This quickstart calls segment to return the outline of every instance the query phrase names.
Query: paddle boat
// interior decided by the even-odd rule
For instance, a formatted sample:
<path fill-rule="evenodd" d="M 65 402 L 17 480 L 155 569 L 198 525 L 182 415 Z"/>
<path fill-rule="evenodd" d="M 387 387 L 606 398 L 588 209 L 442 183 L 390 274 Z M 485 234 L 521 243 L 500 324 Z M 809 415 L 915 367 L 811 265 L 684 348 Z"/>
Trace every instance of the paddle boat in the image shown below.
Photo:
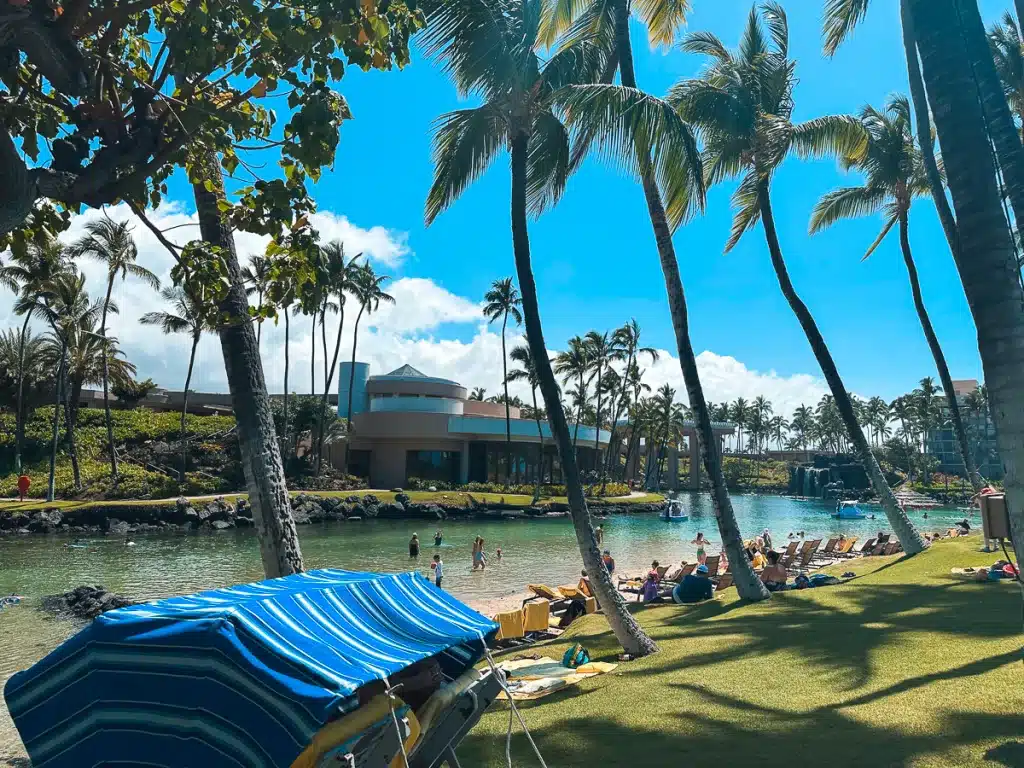
<path fill-rule="evenodd" d="M 856 501 L 842 501 L 837 504 L 836 512 L 831 516 L 837 519 L 855 520 L 866 519 L 868 518 L 859 508 Z"/>
<path fill-rule="evenodd" d="M 669 499 L 666 507 L 660 514 L 661 519 L 670 522 L 684 522 L 688 520 L 688 516 L 685 512 L 681 501 L 677 499 Z"/>

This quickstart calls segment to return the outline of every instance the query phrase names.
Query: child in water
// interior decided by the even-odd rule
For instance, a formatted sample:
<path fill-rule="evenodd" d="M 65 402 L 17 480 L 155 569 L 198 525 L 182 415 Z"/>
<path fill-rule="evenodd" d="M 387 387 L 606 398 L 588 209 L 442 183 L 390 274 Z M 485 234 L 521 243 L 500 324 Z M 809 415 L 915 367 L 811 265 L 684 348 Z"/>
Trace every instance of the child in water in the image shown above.
<path fill-rule="evenodd" d="M 443 570 L 443 563 L 439 554 L 434 554 L 431 566 L 434 572 L 434 578 L 436 587 L 441 588 L 442 586 Z"/>
<path fill-rule="evenodd" d="M 440 547 L 442 543 L 443 537 L 442 531 L 440 530 L 435 531 L 434 538 L 434 547 Z"/>
<path fill-rule="evenodd" d="M 496 547 L 496 551 L 495 555 L 497 560 L 501 561 L 503 556 L 502 554 L 502 550 L 500 546 Z"/>

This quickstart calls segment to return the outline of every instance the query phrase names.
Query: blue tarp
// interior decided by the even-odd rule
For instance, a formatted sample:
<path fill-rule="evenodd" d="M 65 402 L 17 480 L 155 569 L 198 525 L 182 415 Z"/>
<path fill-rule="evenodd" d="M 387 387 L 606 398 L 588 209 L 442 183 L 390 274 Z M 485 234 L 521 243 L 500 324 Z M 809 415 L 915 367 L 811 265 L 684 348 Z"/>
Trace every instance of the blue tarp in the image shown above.
<path fill-rule="evenodd" d="M 28 670 L 15 674 L 5 686 L 5 700 L 35 768 L 108 764 L 163 766 L 289 766 L 325 723 L 356 705 L 355 691 L 364 684 L 390 676 L 417 661 L 438 655 L 445 675 L 453 678 L 481 659 L 485 642 L 497 626 L 415 573 L 382 575 L 333 570 L 320 570 L 273 580 L 215 590 L 111 611 L 102 615 Z"/>

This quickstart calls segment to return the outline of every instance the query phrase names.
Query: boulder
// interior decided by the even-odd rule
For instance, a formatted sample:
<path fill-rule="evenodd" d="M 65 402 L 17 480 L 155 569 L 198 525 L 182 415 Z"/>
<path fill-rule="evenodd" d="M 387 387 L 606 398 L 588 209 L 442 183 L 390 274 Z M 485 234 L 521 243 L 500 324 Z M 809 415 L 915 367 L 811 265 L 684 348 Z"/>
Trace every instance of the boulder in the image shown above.
<path fill-rule="evenodd" d="M 253 521 L 251 517 L 246 517 L 240 516 L 236 518 L 234 523 L 237 528 L 249 527 L 253 525 Z"/>
<path fill-rule="evenodd" d="M 395 501 L 400 504 L 407 505 L 411 502 L 411 498 L 407 494 L 403 492 L 396 493 Z"/>
<path fill-rule="evenodd" d="M 84 585 L 62 594 L 47 596 L 42 599 L 42 609 L 60 618 L 91 619 L 107 611 L 136 604 L 135 602 L 115 593 L 107 591 L 103 586 L 99 585 L 94 586 Z"/>
<path fill-rule="evenodd" d="M 403 493 L 403 489 L 400 487 L 396 488 L 392 488 L 392 492 L 396 494 L 400 494 Z"/>
<path fill-rule="evenodd" d="M 215 500 L 206 504 L 205 507 L 208 514 L 208 519 L 212 522 L 230 520 L 235 516 L 235 509 L 221 498 Z"/>
<path fill-rule="evenodd" d="M 431 503 L 424 505 L 424 513 L 428 516 L 441 520 L 447 519 L 447 513 L 443 508 L 436 504 Z"/>
<path fill-rule="evenodd" d="M 108 518 L 106 529 L 108 533 L 116 535 L 124 535 L 129 533 L 131 526 L 125 521 L 120 520 L 116 518 Z"/>
<path fill-rule="evenodd" d="M 211 525 L 216 530 L 223 530 L 233 528 L 234 526 L 232 522 L 225 520 L 214 520 Z"/>
<path fill-rule="evenodd" d="M 251 523 L 252 517 L 252 510 L 251 506 L 246 498 L 239 498 L 237 502 L 235 513 L 238 518 L 247 518 Z"/>
<path fill-rule="evenodd" d="M 33 511 L 29 516 L 29 522 L 27 527 L 33 532 L 53 533 L 62 522 L 64 516 L 57 508 Z"/>
<path fill-rule="evenodd" d="M 364 505 L 373 505 L 375 506 L 380 504 L 380 499 L 373 494 L 367 494 L 362 497 L 362 501 Z"/>
<path fill-rule="evenodd" d="M 394 503 L 382 503 L 377 509 L 376 516 L 385 519 L 403 519 L 406 515 L 406 511 L 404 505 L 395 501 Z"/>
<path fill-rule="evenodd" d="M 357 495 L 353 494 L 346 497 L 344 501 L 348 504 L 357 504 L 361 501 L 361 497 Z"/>
<path fill-rule="evenodd" d="M 292 509 L 292 516 L 295 523 L 297 525 L 309 524 L 311 522 L 310 517 L 305 505 L 294 505 Z"/>

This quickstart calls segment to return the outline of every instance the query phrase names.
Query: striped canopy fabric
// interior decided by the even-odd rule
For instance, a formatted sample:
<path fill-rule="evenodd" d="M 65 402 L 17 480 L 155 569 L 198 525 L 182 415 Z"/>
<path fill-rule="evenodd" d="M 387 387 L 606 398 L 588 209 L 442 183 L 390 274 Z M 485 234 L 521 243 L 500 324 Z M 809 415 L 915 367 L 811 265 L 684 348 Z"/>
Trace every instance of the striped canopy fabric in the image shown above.
<path fill-rule="evenodd" d="M 279 579 L 221 589 L 109 611 L 29 669 L 15 674 L 5 686 L 5 700 L 35 768 L 103 765 L 188 766 L 289 766 L 326 722 L 358 706 L 357 688 L 391 675 L 422 659 L 437 656 L 446 677 L 454 678 L 478 661 L 497 626 L 415 573 L 385 575 L 321 569 Z"/>

